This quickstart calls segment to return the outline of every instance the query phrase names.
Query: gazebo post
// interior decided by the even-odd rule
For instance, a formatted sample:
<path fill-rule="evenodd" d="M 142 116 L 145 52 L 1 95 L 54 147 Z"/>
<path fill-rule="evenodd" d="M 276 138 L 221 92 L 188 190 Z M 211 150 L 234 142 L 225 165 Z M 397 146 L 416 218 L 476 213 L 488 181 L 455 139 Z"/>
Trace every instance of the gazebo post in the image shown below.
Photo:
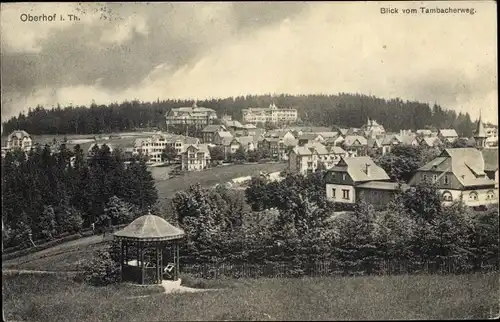
<path fill-rule="evenodd" d="M 122 282 L 123 280 L 123 274 L 124 256 L 124 241 L 122 240 L 120 240 L 120 277 Z"/>
<path fill-rule="evenodd" d="M 176 261 L 175 262 L 176 267 L 175 280 L 177 281 L 179 278 L 179 245 L 177 241 L 173 242 L 175 243 L 176 256 L 175 257 Z"/>
<path fill-rule="evenodd" d="M 156 276 L 157 282 L 161 283 L 161 278 L 160 280 L 161 275 L 160 266 L 159 257 L 160 259 L 159 252 L 159 245 L 160 244 L 156 243 L 156 248 L 155 246 L 156 253 L 155 251 L 156 257 Z"/>
<path fill-rule="evenodd" d="M 145 281 L 144 274 L 145 270 L 144 269 L 144 253 L 145 249 L 144 248 L 144 242 L 140 242 L 141 246 L 141 253 L 140 251 L 141 257 L 141 284 L 144 284 L 144 279 Z"/>

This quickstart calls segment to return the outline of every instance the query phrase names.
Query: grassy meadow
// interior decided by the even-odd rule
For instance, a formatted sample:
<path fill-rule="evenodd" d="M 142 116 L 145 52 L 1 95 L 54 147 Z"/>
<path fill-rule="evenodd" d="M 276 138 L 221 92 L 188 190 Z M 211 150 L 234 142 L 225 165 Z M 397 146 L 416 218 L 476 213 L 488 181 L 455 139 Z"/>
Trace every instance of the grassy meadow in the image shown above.
<path fill-rule="evenodd" d="M 223 286 L 212 280 L 211 286 L 223 289 L 197 293 L 163 294 L 161 288 L 156 286 L 148 287 L 125 284 L 105 287 L 94 287 L 75 283 L 70 278 L 50 275 L 3 275 L 4 310 L 7 320 L 52 321 L 135 321 L 222 320 L 349 320 L 412 319 L 449 319 L 488 318 L 491 310 L 498 301 L 498 274 L 477 274 L 453 276 L 395 276 L 373 277 L 283 279 L 267 279 L 223 281 Z"/>

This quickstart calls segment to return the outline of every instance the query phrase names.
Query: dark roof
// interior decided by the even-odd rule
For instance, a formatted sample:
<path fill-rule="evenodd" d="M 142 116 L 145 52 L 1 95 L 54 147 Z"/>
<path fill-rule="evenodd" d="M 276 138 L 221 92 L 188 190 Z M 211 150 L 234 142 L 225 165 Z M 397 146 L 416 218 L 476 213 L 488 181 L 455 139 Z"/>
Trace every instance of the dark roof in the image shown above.
<path fill-rule="evenodd" d="M 485 149 L 481 151 L 484 159 L 484 170 L 487 171 L 496 171 L 498 168 L 498 149 Z"/>
<path fill-rule="evenodd" d="M 182 238 L 185 234 L 183 230 L 172 225 L 162 218 L 154 215 L 149 214 L 140 217 L 118 232 L 114 233 L 114 236 L 118 238 L 148 241 L 157 241 L 170 240 Z"/>

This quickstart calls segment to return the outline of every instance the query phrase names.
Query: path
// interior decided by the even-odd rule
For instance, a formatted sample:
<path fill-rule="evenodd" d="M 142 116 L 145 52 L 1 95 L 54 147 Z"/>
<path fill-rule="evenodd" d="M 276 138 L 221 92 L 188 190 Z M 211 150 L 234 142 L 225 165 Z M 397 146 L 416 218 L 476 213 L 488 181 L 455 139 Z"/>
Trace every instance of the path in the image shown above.
<path fill-rule="evenodd" d="M 69 275 L 79 273 L 79 271 L 52 271 L 34 270 L 14 269 L 2 269 L 2 274 L 16 274 L 14 273 L 23 274 L 33 274 L 46 275 L 44 274 L 51 275 L 60 275 L 64 274 L 65 275 Z"/>
<path fill-rule="evenodd" d="M 76 246 L 84 246 L 88 245 L 97 244 L 112 239 L 112 234 L 107 234 L 105 239 L 103 239 L 102 234 L 98 234 L 66 242 L 62 244 L 52 247 L 19 257 L 3 261 L 2 266 L 7 266 L 18 265 L 45 257 L 46 256 L 57 255 L 62 253 L 67 250 Z"/>

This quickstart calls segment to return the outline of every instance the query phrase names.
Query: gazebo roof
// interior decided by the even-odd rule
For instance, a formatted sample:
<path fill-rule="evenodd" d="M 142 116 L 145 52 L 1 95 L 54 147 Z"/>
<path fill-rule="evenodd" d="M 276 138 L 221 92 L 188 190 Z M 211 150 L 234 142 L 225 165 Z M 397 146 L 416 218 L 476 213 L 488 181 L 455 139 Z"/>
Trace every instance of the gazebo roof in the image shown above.
<path fill-rule="evenodd" d="M 140 217 L 118 232 L 114 233 L 114 236 L 121 239 L 131 239 L 143 241 L 161 241 L 178 239 L 183 238 L 185 234 L 183 230 L 172 225 L 162 218 L 151 214 L 148 214 Z"/>

